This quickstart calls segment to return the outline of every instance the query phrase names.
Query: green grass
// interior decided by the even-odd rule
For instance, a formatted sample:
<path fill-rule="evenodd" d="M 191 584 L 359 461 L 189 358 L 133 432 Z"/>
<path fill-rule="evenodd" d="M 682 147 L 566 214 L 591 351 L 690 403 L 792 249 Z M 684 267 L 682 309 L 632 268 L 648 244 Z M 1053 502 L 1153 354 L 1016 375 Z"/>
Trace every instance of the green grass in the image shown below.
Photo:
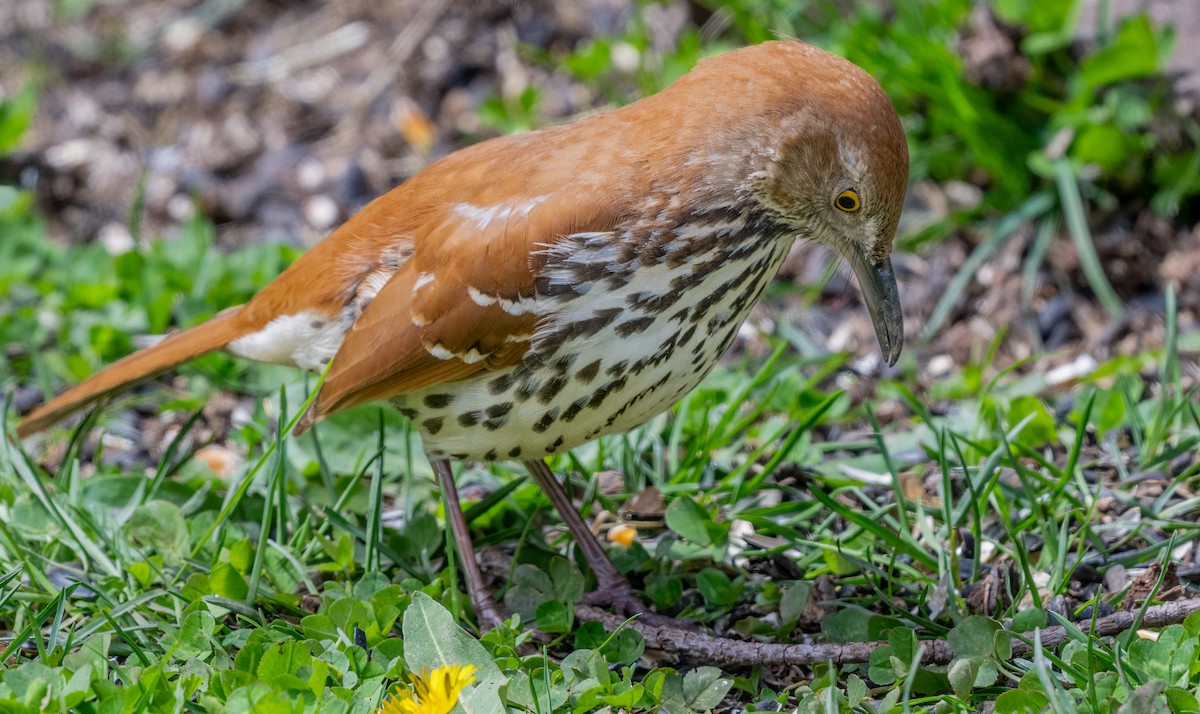
<path fill-rule="evenodd" d="M 589 586 L 541 493 L 511 464 L 464 467 L 460 482 L 493 494 L 469 509 L 479 542 L 515 556 L 502 599 L 553 638 L 541 654 L 516 627 L 489 634 L 463 651 L 496 664 L 500 695 L 517 711 L 585 711 L 605 705 L 701 712 L 721 701 L 807 707 L 939 707 L 966 711 L 981 703 L 1062 701 L 1063 710 L 1111 711 L 1140 687 L 1164 684 L 1171 701 L 1195 701 L 1199 680 L 1193 644 L 1165 644 L 1200 634 L 1200 618 L 1168 629 L 1157 641 L 1090 636 L 1085 618 L 1074 640 L 1031 657 L 1005 657 L 994 632 L 1069 621 L 1089 604 L 1122 605 L 1125 592 L 1080 588 L 1080 574 L 1161 563 L 1200 538 L 1189 489 L 1200 468 L 1185 458 L 1200 444 L 1200 421 L 1192 394 L 1184 393 L 1179 346 L 1194 354 L 1198 334 L 1178 334 L 1172 319 L 1165 352 L 1108 361 L 1068 389 L 1049 385 L 1039 372 L 990 375 L 982 365 L 939 381 L 927 395 L 909 392 L 914 364 L 857 403 L 835 385 L 849 377 L 843 354 L 806 360 L 782 340 L 771 357 L 721 367 L 673 412 L 626 436 L 603 439 L 555 462 L 600 506 L 615 513 L 626 496 L 653 484 L 667 496 L 666 528 L 612 554 L 650 604 L 726 633 L 778 642 L 887 640 L 887 648 L 861 665 L 815 666 L 808 681 L 788 682 L 770 667 L 747 668 L 723 679 L 685 655 L 676 667 L 636 665 L 644 644 L 632 630 L 615 637 L 574 618 L 575 599 Z M 93 438 L 128 404 L 163 403 L 162 391 L 142 391 L 43 443 L 70 445 L 53 470 L 43 470 L 23 445 L 0 445 L 0 622 L 5 630 L 0 702 L 11 711 L 73 708 L 82 711 L 370 711 L 388 686 L 433 656 L 418 647 L 413 603 L 473 627 L 446 542 L 432 477 L 406 424 L 389 412 L 369 407 L 332 419 L 301 439 L 285 437 L 312 384 L 292 371 L 249 368 L 217 356 L 191 369 L 187 393 L 170 399 L 168 421 L 181 427 L 149 472 L 110 462 Z M 282 264 L 277 250 L 213 257 L 205 280 L 172 271 L 209 233 L 199 222 L 180 242 L 145 245 L 139 270 L 173 279 L 196 319 L 246 295 L 260 276 Z M 129 336 L 90 329 L 115 313 L 113 303 L 71 304 L 54 336 L 34 331 L 38 300 L 32 297 L 5 315 L 7 327 L 44 339 L 7 352 L 22 384 L 75 378 L 58 370 L 76 343 L 100 361 Z M 196 411 L 216 389 L 282 378 L 283 391 L 258 391 L 251 421 L 232 430 L 226 445 L 244 464 L 221 477 L 195 458 L 204 419 Z M 8 264 L 7 282 L 77 301 L 77 294 L 47 277 L 73 275 L 72 265 L 129 262 L 83 247 L 43 250 L 38 261 Z M 120 306 L 130 331 L 146 327 L 159 297 L 151 285 Z M 924 638 L 949 639 L 959 656 L 950 666 L 921 666 L 914 655 Z M 982 607 L 963 594 L 1005 573 L 1000 595 Z M 593 476 L 614 468 L 622 473 L 622 494 L 601 494 Z M 1166 472 L 1162 490 L 1142 496 L 1139 474 Z M 907 413 L 879 431 L 874 413 Z M 771 570 L 772 556 L 793 563 L 786 577 Z"/>
<path fill-rule="evenodd" d="M 630 434 L 603 439 L 555 460 L 585 508 L 617 512 L 628 497 L 653 485 L 665 496 L 664 526 L 610 552 L 648 604 L 725 636 L 776 643 L 886 643 L 863 662 L 797 668 L 759 665 L 723 672 L 685 651 L 674 660 L 645 657 L 642 635 L 579 620 L 576 601 L 594 583 L 543 496 L 514 464 L 462 464 L 459 478 L 477 545 L 498 554 L 499 595 L 519 616 L 513 624 L 478 638 L 430 469 L 408 424 L 392 411 L 369 407 L 336 416 L 297 440 L 286 435 L 316 383 L 294 372 L 211 355 L 183 369 L 185 387 L 159 381 L 35 443 L 0 443 L 0 711 L 372 712 L 393 682 L 446 662 L 475 664 L 478 682 L 463 697 L 466 711 L 575 712 L 602 710 L 892 711 L 1119 712 L 1155 704 L 1177 713 L 1200 710 L 1200 616 L 1157 629 L 1158 640 L 1095 631 L 1111 608 L 1144 615 L 1171 592 L 1170 567 L 1200 545 L 1196 495 L 1200 422 L 1194 384 L 1200 333 L 1182 331 L 1168 290 L 1162 351 L 1114 357 L 1070 382 L 1052 384 L 1035 360 L 997 371 L 990 362 L 1002 336 L 979 360 L 918 390 L 921 366 L 908 355 L 895 377 L 861 388 L 845 354 L 821 355 L 786 329 L 765 337 L 775 348 L 768 357 L 726 363 L 674 410 Z M 544 56 L 615 102 L 660 87 L 705 53 L 780 32 L 802 35 L 850 56 L 881 78 L 907 119 L 917 180 L 963 179 L 979 168 L 989 175 L 983 206 L 904 235 L 908 248 L 931 251 L 957 226 L 975 225 L 985 236 L 935 312 L 926 339 L 953 318 L 975 268 L 986 263 L 1023 222 L 1038 227 L 1022 271 L 1031 285 L 1051 240 L 1073 240 L 1094 295 L 1112 313 L 1122 308 L 1091 245 L 1088 219 L 1114 205 L 1154 205 L 1167 215 L 1200 190 L 1189 147 L 1155 144 L 1150 119 L 1168 115 L 1158 78 L 1163 39 L 1135 20 L 1079 62 L 1066 49 L 1068 14 L 1012 0 L 993 4 L 1000 14 L 1028 26 L 1021 47 L 1033 64 L 1031 83 L 1017 93 L 991 93 L 966 82 L 952 43 L 970 5 L 959 0 L 915 4 L 888 18 L 867 10 L 834 23 L 834 5 L 744 1 L 725 8 L 728 24 L 690 31 L 676 51 L 654 58 L 640 13 L 623 36 L 594 39 L 567 57 Z M 173 241 L 140 240 L 137 250 L 114 258 L 97 245 L 53 246 L 26 193 L 0 187 L 0 376 L 6 396 L 48 395 L 134 348 L 134 337 L 193 324 L 249 297 L 296 256 L 280 246 L 214 254 L 212 226 L 197 218 Z M 503 131 L 538 125 L 537 96 L 486 104 L 483 119 Z M 120 444 L 149 414 L 174 429 L 145 456 Z M 13 146 L 29 111 L 24 97 L 0 110 L 0 147 Z M 204 407 L 229 391 L 247 397 L 227 434 Z M 614 68 L 610 52 L 622 42 L 655 59 L 629 75 Z M 1047 157 L 1044 146 L 1065 126 L 1077 136 L 1063 157 Z M 202 456 L 209 445 L 231 454 L 233 467 L 216 472 Z M 946 641 L 953 650 L 948 662 L 924 664 L 918 654 Z M 1067 641 L 1043 647 L 1032 629 L 1065 627 Z M 600 473 L 617 470 L 616 491 L 600 488 Z M 1104 135 L 1109 125 L 1123 132 L 1115 155 Z M 3 429 L 12 434 L 13 409 L 6 405 Z"/>

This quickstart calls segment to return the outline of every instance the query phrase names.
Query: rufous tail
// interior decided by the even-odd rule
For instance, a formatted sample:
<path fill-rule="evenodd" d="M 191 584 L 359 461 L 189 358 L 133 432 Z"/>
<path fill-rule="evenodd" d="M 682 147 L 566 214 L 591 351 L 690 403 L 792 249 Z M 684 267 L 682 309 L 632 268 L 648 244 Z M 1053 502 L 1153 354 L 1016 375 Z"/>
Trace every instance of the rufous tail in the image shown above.
<path fill-rule="evenodd" d="M 123 390 L 187 361 L 224 347 L 237 338 L 253 330 L 241 317 L 242 306 L 224 311 L 209 321 L 169 336 L 156 344 L 132 354 L 112 364 L 38 408 L 21 421 L 17 428 L 18 436 L 22 439 L 41 431 L 77 411 L 85 408 L 112 394 Z"/>

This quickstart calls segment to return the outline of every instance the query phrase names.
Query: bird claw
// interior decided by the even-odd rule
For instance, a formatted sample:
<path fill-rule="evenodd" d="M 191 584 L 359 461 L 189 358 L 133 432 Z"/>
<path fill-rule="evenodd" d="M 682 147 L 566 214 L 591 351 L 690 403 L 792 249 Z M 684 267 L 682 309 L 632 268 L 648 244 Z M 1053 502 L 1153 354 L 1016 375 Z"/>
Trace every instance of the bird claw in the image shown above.
<path fill-rule="evenodd" d="M 636 596 L 630 583 L 623 577 L 607 582 L 600 582 L 596 590 L 584 595 L 582 603 L 600 608 L 614 607 L 619 614 L 629 615 L 644 611 L 645 607 Z"/>
<path fill-rule="evenodd" d="M 667 627 L 679 630 L 698 631 L 698 626 L 694 623 L 680 620 L 653 612 L 642 601 L 635 593 L 631 584 L 623 576 L 599 584 L 596 590 L 584 596 L 582 603 L 598 608 L 605 609 L 611 606 L 617 614 L 625 617 L 636 618 L 636 621 L 648 627 L 659 628 Z"/>
<path fill-rule="evenodd" d="M 486 633 L 498 627 L 506 621 L 502 608 L 490 594 L 485 592 L 478 596 L 472 596 L 472 605 L 475 611 L 477 623 L 481 634 Z"/>

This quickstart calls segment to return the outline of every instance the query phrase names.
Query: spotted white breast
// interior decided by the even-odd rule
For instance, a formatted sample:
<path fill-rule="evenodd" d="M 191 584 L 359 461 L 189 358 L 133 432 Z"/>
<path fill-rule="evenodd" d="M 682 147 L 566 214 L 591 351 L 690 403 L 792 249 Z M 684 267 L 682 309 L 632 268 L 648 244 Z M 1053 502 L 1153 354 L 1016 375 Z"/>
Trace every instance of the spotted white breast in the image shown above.
<path fill-rule="evenodd" d="M 699 383 L 728 347 L 748 313 L 778 269 L 793 239 L 751 212 L 725 209 L 688 221 L 688 227 L 659 228 L 656 236 L 638 235 L 634 228 L 612 233 L 584 233 L 561 238 L 552 249 L 540 280 L 535 310 L 542 316 L 523 363 L 483 378 L 447 384 L 394 398 L 391 403 L 419 426 L 427 453 L 433 458 L 476 459 L 534 459 L 563 452 L 599 436 L 636 427 L 668 408 Z"/>

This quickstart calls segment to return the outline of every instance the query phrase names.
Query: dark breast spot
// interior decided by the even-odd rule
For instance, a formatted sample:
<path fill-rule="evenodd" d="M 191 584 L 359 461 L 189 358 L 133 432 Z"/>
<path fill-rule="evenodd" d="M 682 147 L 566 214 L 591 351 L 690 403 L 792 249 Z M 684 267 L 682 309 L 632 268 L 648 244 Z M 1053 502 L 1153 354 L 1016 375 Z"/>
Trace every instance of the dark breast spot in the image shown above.
<path fill-rule="evenodd" d="M 702 299 L 696 304 L 696 308 L 690 320 L 694 323 L 699 322 L 713 306 L 720 302 L 730 291 L 735 288 L 747 279 L 749 273 L 744 273 L 727 281 L 719 286 L 711 293 Z"/>
<path fill-rule="evenodd" d="M 597 375 L 603 360 L 597 359 L 579 370 L 575 375 L 576 379 L 585 384 L 590 383 Z"/>
<path fill-rule="evenodd" d="M 521 365 L 514 375 L 517 380 L 528 379 L 528 374 L 532 371 L 537 370 L 545 366 L 550 355 L 553 354 L 553 350 L 545 351 L 531 351 L 527 353 Z"/>
<path fill-rule="evenodd" d="M 555 421 L 559 415 L 560 409 L 556 407 L 546 412 L 532 427 L 533 431 L 540 433 L 546 432 Z"/>
<path fill-rule="evenodd" d="M 595 335 L 610 324 L 623 312 L 623 308 L 607 308 L 594 311 L 592 317 L 569 324 L 560 328 L 555 332 L 565 339 L 576 337 L 587 337 Z"/>
<path fill-rule="evenodd" d="M 442 417 L 436 417 L 427 419 L 422 422 L 422 429 L 431 435 L 435 435 L 440 432 L 443 426 L 444 420 Z"/>
<path fill-rule="evenodd" d="M 621 390 L 625 385 L 627 381 L 627 376 L 622 376 L 601 386 L 592 396 L 589 401 L 587 406 L 591 408 L 598 408 L 612 392 Z"/>
<path fill-rule="evenodd" d="M 655 320 L 654 316 L 643 317 L 626 321 L 617 325 L 615 329 L 618 334 L 623 337 L 627 337 L 644 331 L 652 325 Z"/>
<path fill-rule="evenodd" d="M 478 424 L 481 420 L 480 412 L 476 411 L 468 411 L 459 415 L 458 420 L 459 424 L 464 427 L 470 427 Z"/>
<path fill-rule="evenodd" d="M 605 278 L 608 273 L 606 262 L 598 262 L 572 263 L 573 280 L 572 282 L 576 284 L 589 284 Z"/>
<path fill-rule="evenodd" d="M 508 453 L 508 456 L 513 459 L 518 458 L 521 454 L 522 450 L 520 446 L 512 448 Z"/>
<path fill-rule="evenodd" d="M 495 449 L 490 449 L 483 457 L 485 461 L 495 461 L 498 455 Z"/>
<path fill-rule="evenodd" d="M 661 294 L 640 292 L 627 298 L 627 302 L 633 307 L 645 312 L 656 314 L 664 313 L 676 303 L 684 293 L 671 291 Z M 686 313 L 686 307 L 682 312 Z"/>
<path fill-rule="evenodd" d="M 720 341 L 720 346 L 715 356 L 719 357 L 727 351 L 736 336 L 740 324 L 732 324 L 730 328 L 725 335 Z"/>
<path fill-rule="evenodd" d="M 538 401 L 543 404 L 548 404 L 554 397 L 558 395 L 569 381 L 567 374 L 559 374 L 547 380 L 537 392 Z"/>
<path fill-rule="evenodd" d="M 625 372 L 629 364 L 628 360 L 622 360 L 616 363 L 615 363 L 606 369 L 606 374 L 613 376 L 619 375 Z"/>
<path fill-rule="evenodd" d="M 666 250 L 665 245 L 661 242 L 647 242 L 642 245 L 638 256 L 643 264 L 649 265 L 662 262 L 666 254 Z"/>
<path fill-rule="evenodd" d="M 504 402 L 487 407 L 485 411 L 486 416 L 490 418 L 497 418 L 507 415 L 513 406 L 513 402 Z"/>
<path fill-rule="evenodd" d="M 530 398 L 539 389 L 539 383 L 535 381 L 532 377 L 526 377 L 518 386 L 513 396 L 517 402 L 524 402 Z"/>
<path fill-rule="evenodd" d="M 546 447 L 545 451 L 548 453 L 552 453 L 562 446 L 565 442 L 564 437 L 560 435 L 555 441 Z"/>
<path fill-rule="evenodd" d="M 673 292 L 683 292 L 702 281 L 704 276 L 703 274 L 689 272 L 689 273 L 673 278 L 670 284 L 670 290 Z"/>
<path fill-rule="evenodd" d="M 424 397 L 424 403 L 426 407 L 436 409 L 447 407 L 454 400 L 451 394 L 440 393 L 442 394 L 430 394 Z"/>
<path fill-rule="evenodd" d="M 589 402 L 588 396 L 575 401 L 563 412 L 561 417 L 564 422 L 571 422 L 582 410 Z"/>
<path fill-rule="evenodd" d="M 563 373 L 567 372 L 577 358 L 576 354 L 573 353 L 561 356 L 554 360 L 552 367 L 556 372 Z"/>
<path fill-rule="evenodd" d="M 514 380 L 511 374 L 505 374 L 491 380 L 488 384 L 488 388 L 491 394 L 495 395 L 506 391 L 512 387 Z"/>
<path fill-rule="evenodd" d="M 610 273 L 605 281 L 607 287 L 610 291 L 614 291 L 618 290 L 627 284 L 632 274 L 631 270 L 626 269 Z"/>

